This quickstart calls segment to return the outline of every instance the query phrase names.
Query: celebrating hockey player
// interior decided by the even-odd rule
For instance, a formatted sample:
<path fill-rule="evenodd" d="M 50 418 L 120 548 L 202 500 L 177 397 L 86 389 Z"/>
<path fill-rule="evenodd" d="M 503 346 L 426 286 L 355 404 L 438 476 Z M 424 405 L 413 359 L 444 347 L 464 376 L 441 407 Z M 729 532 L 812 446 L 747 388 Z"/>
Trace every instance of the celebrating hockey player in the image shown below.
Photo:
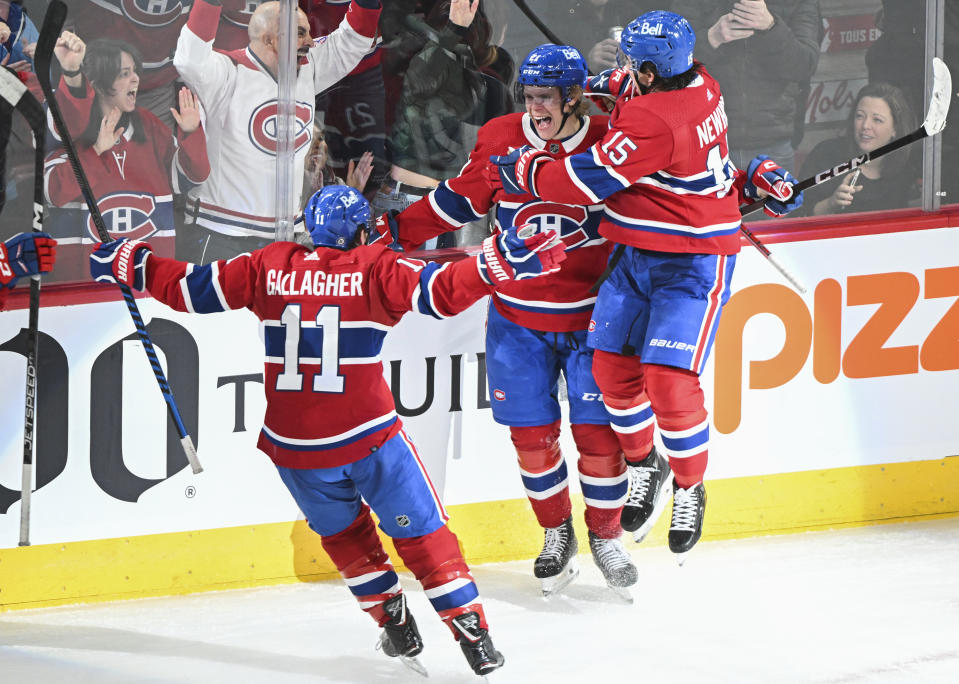
<path fill-rule="evenodd" d="M 19 277 L 27 277 L 51 271 L 56 260 L 56 241 L 48 233 L 38 232 L 19 233 L 0 243 L 0 310 L 3 309 L 9 292 L 16 284 Z"/>
<path fill-rule="evenodd" d="M 608 242 L 597 233 L 603 206 L 599 199 L 578 205 L 540 200 L 523 190 L 512 192 L 490 188 L 486 175 L 489 156 L 527 145 L 550 158 L 561 159 L 588 149 L 605 135 L 608 121 L 606 116 L 587 117 L 588 103 L 582 99 L 588 71 L 582 55 L 570 45 L 540 45 L 526 56 L 518 73 L 516 99 L 525 103 L 526 112 L 506 115 L 490 121 L 479 130 L 477 143 L 460 175 L 440 184 L 432 193 L 395 217 L 401 245 L 412 248 L 429 238 L 483 217 L 495 205 L 498 229 L 520 222 L 559 230 L 568 257 L 561 272 L 524 285 L 507 285 L 494 292 L 489 310 L 486 343 L 488 382 L 494 420 L 508 426 L 517 454 L 522 481 L 537 520 L 544 529 L 544 545 L 532 568 L 545 594 L 555 593 L 575 577 L 578 545 L 572 523 L 568 470 L 559 444 L 561 414 L 557 388 L 560 372 L 565 376 L 572 436 L 579 453 L 578 470 L 586 507 L 585 518 L 593 558 L 611 587 L 623 591 L 637 580 L 636 569 L 620 543 L 620 514 L 627 488 L 624 460 L 590 369 L 592 352 L 586 345 L 586 330 L 595 297 L 589 290 L 604 269 L 609 253 Z M 645 428 L 652 440 L 652 420 Z"/>
<path fill-rule="evenodd" d="M 709 425 L 699 378 L 709 354 L 722 308 L 730 295 L 730 282 L 739 244 L 740 204 L 769 194 L 765 212 L 779 216 L 800 206 L 802 193 L 793 193 L 794 178 L 771 160 L 757 156 L 744 174 L 729 162 L 726 135 L 727 122 L 719 86 L 693 57 L 694 33 L 684 18 L 672 12 L 654 11 L 642 15 L 627 26 L 620 37 L 627 78 L 611 115 L 609 132 L 587 151 L 560 161 L 534 146 L 491 158 L 490 181 L 513 193 L 528 193 L 547 201 L 573 201 L 588 205 L 606 200 L 599 233 L 618 245 L 611 260 L 611 272 L 601 287 L 589 326 L 588 345 L 595 349 L 592 368 L 627 459 L 635 467 L 665 474 L 667 466 L 652 449 L 651 435 L 638 428 L 655 415 L 674 480 L 672 518 L 668 536 L 670 549 L 679 555 L 688 552 L 700 538 L 706 499 L 703 481 L 707 460 Z M 646 496 L 651 503 L 658 489 L 649 486 Z"/>
<path fill-rule="evenodd" d="M 478 592 L 454 535 L 445 524 L 446 513 L 397 415 L 379 355 L 387 331 L 410 309 L 442 319 L 463 311 L 498 285 L 553 272 L 566 256 L 554 233 L 514 228 L 486 240 L 480 256 L 443 266 L 406 257 L 381 245 L 362 246 L 371 212 L 367 200 L 354 188 L 333 185 L 314 194 L 303 213 L 315 250 L 284 241 L 229 260 L 201 266 L 152 255 L 148 243 L 121 240 L 99 245 L 90 258 L 91 273 L 97 281 L 126 283 L 183 312 L 210 313 L 249 307 L 264 325 L 266 414 L 257 446 L 272 459 L 283 481 L 364 610 L 382 627 L 381 647 L 388 656 L 415 657 L 424 647 L 394 570 L 378 539 L 370 512 L 371 506 L 404 562 L 422 584 L 437 612 L 453 633 L 473 670 L 480 675 L 502 666 L 504 657 L 493 647 Z"/>

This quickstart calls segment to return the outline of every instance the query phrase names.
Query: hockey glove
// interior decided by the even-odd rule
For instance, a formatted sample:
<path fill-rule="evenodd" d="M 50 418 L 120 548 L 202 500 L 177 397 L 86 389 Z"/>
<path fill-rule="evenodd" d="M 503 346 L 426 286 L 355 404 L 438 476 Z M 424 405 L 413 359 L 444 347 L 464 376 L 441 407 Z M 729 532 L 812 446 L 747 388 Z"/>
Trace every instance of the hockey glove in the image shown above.
<path fill-rule="evenodd" d="M 748 166 L 743 193 L 747 198 L 754 200 L 760 200 L 767 197 L 764 207 L 764 211 L 767 215 L 775 217 L 784 215 L 800 207 L 804 201 L 802 192 L 794 193 L 794 186 L 799 182 L 789 172 L 765 155 L 759 155 L 752 160 Z"/>
<path fill-rule="evenodd" d="M 90 257 L 90 272 L 93 280 L 99 282 L 123 284 L 141 292 L 146 286 L 146 262 L 152 250 L 151 246 L 145 242 L 122 238 L 108 243 L 97 243 Z"/>
<path fill-rule="evenodd" d="M 374 227 L 369 236 L 368 244 L 375 244 L 379 243 L 386 244 L 389 249 L 398 252 L 405 251 L 399 242 L 398 227 L 395 217 L 398 212 L 395 210 L 390 210 L 377 217 Z"/>
<path fill-rule="evenodd" d="M 4 242 L 0 242 L 0 287 L 13 288 L 18 278 L 51 271 L 56 259 L 56 248 L 57 242 L 49 234 L 40 232 L 18 233 Z"/>
<path fill-rule="evenodd" d="M 620 68 L 614 68 L 605 70 L 588 79 L 587 88 L 584 95 L 589 98 L 603 110 L 608 113 L 612 111 L 617 100 L 625 93 L 630 92 L 628 88 L 630 82 L 628 70 Z"/>
<path fill-rule="evenodd" d="M 483 249 L 477 260 L 481 275 L 488 284 L 495 285 L 517 280 L 535 277 L 558 271 L 560 262 L 566 259 L 565 245 L 558 237 L 556 231 L 536 232 L 536 228 L 528 223 L 521 227 L 512 226 L 508 230 L 486 238 L 482 244 Z"/>
<path fill-rule="evenodd" d="M 539 164 L 552 158 L 547 152 L 524 146 L 505 155 L 494 155 L 490 157 L 490 164 L 488 168 L 492 188 L 499 184 L 507 194 L 528 194 L 537 195 L 533 182 L 535 172 Z"/>

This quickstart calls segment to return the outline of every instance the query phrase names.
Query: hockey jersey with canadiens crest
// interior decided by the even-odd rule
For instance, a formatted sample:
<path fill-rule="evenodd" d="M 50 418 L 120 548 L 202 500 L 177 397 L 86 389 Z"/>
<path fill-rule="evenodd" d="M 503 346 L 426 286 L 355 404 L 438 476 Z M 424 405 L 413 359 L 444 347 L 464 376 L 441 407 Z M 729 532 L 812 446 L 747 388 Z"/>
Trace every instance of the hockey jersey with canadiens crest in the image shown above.
<path fill-rule="evenodd" d="M 147 288 L 155 298 L 180 311 L 207 314 L 248 307 L 261 321 L 265 351 L 264 387 L 267 407 L 257 446 L 278 465 L 291 468 L 328 468 L 356 461 L 375 451 L 402 428 L 391 392 L 384 378 L 380 353 L 386 333 L 410 310 L 443 319 L 461 312 L 490 291 L 474 259 L 444 264 L 422 262 L 375 244 L 346 251 L 322 247 L 312 251 L 295 243 L 279 242 L 232 259 L 201 266 L 151 255 L 147 263 Z"/>
<path fill-rule="evenodd" d="M 584 124 L 576 134 L 564 140 L 543 140 L 535 133 L 528 114 L 516 113 L 495 118 L 480 128 L 475 146 L 466 165 L 458 176 L 442 183 L 426 197 L 410 206 L 397 216 L 400 244 L 409 249 L 421 244 L 429 238 L 484 217 L 495 204 L 496 229 L 504 230 L 513 225 L 532 224 L 542 230 L 555 229 L 566 244 L 566 260 L 561 271 L 528 281 L 499 286 L 493 294 L 493 304 L 507 319 L 530 329 L 552 332 L 567 332 L 586 329 L 595 299 L 589 290 L 604 269 L 609 255 L 609 244 L 597 233 L 604 206 L 601 201 L 588 201 L 581 204 L 568 204 L 566 198 L 538 199 L 530 195 L 509 195 L 500 188 L 494 192 L 487 179 L 486 171 L 490 155 L 501 155 L 519 147 L 530 146 L 546 151 L 557 160 L 585 151 L 605 134 L 608 125 L 606 116 L 584 117 Z"/>
<path fill-rule="evenodd" d="M 215 52 L 212 45 L 220 20 L 221 7 L 202 0 L 196 0 L 188 21 L 181 33 L 173 61 L 182 78 L 200 98 L 206 117 L 208 147 L 212 171 L 207 181 L 191 192 L 187 206 L 187 223 L 194 223 L 221 234 L 272 239 L 275 231 L 276 195 L 274 176 L 277 149 L 278 83 L 274 76 L 249 48 L 226 53 Z M 318 40 L 300 63 L 295 85 L 294 178 L 303 178 L 305 158 L 312 140 L 315 96 L 348 74 L 372 47 L 380 9 L 365 9 L 353 3 L 340 26 L 328 36 Z"/>
<path fill-rule="evenodd" d="M 729 161 L 726 135 L 727 123 L 719 84 L 703 69 L 686 89 L 617 98 L 606 136 L 584 153 L 567 158 L 564 163 L 541 162 L 533 173 L 533 191 L 545 200 L 591 203 L 606 201 L 600 233 L 611 241 L 654 251 L 683 253 L 732 254 L 739 252 L 740 203 L 746 201 L 741 192 L 746 175 Z"/>

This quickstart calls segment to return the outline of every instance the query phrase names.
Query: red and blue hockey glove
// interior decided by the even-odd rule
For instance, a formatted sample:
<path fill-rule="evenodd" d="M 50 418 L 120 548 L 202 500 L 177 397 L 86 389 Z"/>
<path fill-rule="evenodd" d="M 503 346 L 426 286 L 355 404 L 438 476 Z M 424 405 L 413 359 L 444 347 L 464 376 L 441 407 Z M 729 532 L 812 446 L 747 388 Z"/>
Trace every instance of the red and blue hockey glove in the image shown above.
<path fill-rule="evenodd" d="M 476 257 L 481 276 L 491 285 L 540 276 L 558 271 L 560 262 L 566 259 L 565 246 L 553 229 L 538 233 L 535 226 L 526 224 L 518 228 L 512 225 L 508 230 L 486 238 L 482 244 L 483 249 L 481 254 Z"/>
<path fill-rule="evenodd" d="M 800 207 L 803 202 L 803 192 L 795 192 L 794 188 L 798 181 L 785 169 L 765 155 L 760 155 L 752 159 L 748 167 L 743 193 L 748 199 L 759 200 L 768 197 L 764 206 L 764 211 L 767 215 L 776 217 L 784 215 Z"/>
<path fill-rule="evenodd" d="M 51 271 L 56 259 L 56 248 L 57 242 L 49 234 L 40 232 L 29 232 L 16 234 L 0 244 L 0 287 L 13 288 L 18 278 Z"/>
<path fill-rule="evenodd" d="M 537 196 L 533 180 L 536 169 L 539 164 L 552 158 L 548 153 L 528 146 L 524 146 L 505 155 L 491 155 L 488 170 L 491 188 L 500 185 L 507 194 L 530 194 Z"/>
<path fill-rule="evenodd" d="M 152 250 L 151 246 L 145 242 L 122 238 L 108 243 L 97 243 L 89 258 L 91 276 L 95 282 L 121 283 L 141 292 L 146 286 L 146 262 Z"/>
<path fill-rule="evenodd" d="M 628 87 L 630 83 L 629 72 L 622 68 L 614 68 L 605 70 L 596 75 L 589 78 L 584 96 L 588 97 L 602 109 L 608 113 L 612 111 L 616 102 L 622 95 L 633 93 Z"/>
<path fill-rule="evenodd" d="M 367 244 L 374 244 L 381 243 L 387 245 L 389 249 L 398 252 L 405 251 L 399 242 L 398 227 L 395 216 L 399 212 L 395 210 L 390 210 L 377 217 L 375 224 L 368 238 Z"/>

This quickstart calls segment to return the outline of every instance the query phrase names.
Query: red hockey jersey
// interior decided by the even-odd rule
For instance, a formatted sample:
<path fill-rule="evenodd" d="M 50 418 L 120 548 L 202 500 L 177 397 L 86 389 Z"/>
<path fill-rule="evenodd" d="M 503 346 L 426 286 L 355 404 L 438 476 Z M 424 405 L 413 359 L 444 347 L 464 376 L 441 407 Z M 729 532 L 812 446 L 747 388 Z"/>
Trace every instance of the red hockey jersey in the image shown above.
<path fill-rule="evenodd" d="M 586 152 L 566 158 L 563 162 L 544 162 L 534 170 L 532 190 L 545 200 L 593 203 L 605 200 L 605 212 L 599 233 L 615 242 L 656 251 L 687 253 L 730 254 L 739 252 L 740 202 L 741 174 L 729 160 L 726 135 L 727 125 L 719 84 L 704 69 L 691 85 L 683 89 L 618 99 L 610 119 L 610 127 L 603 139 Z"/>
<path fill-rule="evenodd" d="M 81 0 L 71 3 L 70 16 L 76 33 L 86 42 L 99 38 L 112 38 L 121 39 L 135 46 L 141 52 L 143 59 L 143 70 L 140 88 L 147 90 L 170 84 L 177 79 L 177 73 L 171 61 L 180 31 L 193 4 L 193 0 L 156 0 L 148 2 L 141 0 Z"/>
<path fill-rule="evenodd" d="M 328 35 L 338 27 L 346 15 L 350 5 L 351 0 L 299 0 L 299 6 L 307 15 L 311 29 L 311 35 L 315 38 Z M 350 75 L 359 74 L 379 65 L 382 61 L 381 38 L 377 35 L 374 44 L 370 50 L 350 73 Z"/>
<path fill-rule="evenodd" d="M 118 144 L 98 156 L 92 146 L 75 139 L 78 156 L 107 229 L 113 238 L 150 239 L 159 253 L 172 255 L 175 232 L 173 194 L 185 192 L 206 180 L 210 173 L 205 136 L 202 126 L 190 134 L 179 132 L 176 138 L 165 125 L 147 109 L 137 107 L 145 141 L 135 141 L 133 126 L 127 125 Z M 47 200 L 53 206 L 43 228 L 59 241 L 62 250 L 56 276 L 57 280 L 86 278 L 86 256 L 78 245 L 99 242 L 96 228 L 84 201 L 64 148 L 57 146 L 47 154 L 44 173 L 44 189 Z M 87 84 L 84 97 L 75 97 L 61 78 L 56 97 L 73 136 L 78 136 L 86 127 L 94 100 L 92 88 Z M 47 139 L 59 143 L 55 128 L 51 127 Z"/>
<path fill-rule="evenodd" d="M 379 356 L 386 333 L 410 310 L 444 319 L 464 310 L 491 290 L 479 273 L 476 259 L 444 264 L 422 262 L 377 245 L 345 251 L 322 247 L 315 251 L 284 241 L 226 261 L 200 266 L 150 255 L 147 265 L 147 288 L 155 298 L 182 312 L 211 313 L 248 307 L 262 322 L 265 351 L 265 390 L 267 407 L 258 447 L 278 465 L 293 468 L 325 468 L 346 464 L 368 456 L 399 431 L 401 425 Z"/>
<path fill-rule="evenodd" d="M 542 230 L 555 229 L 566 244 L 567 258 L 559 272 L 528 281 L 498 287 L 493 296 L 494 305 L 508 319 L 527 328 L 552 332 L 566 332 L 586 329 L 595 299 L 589 290 L 604 269 L 609 253 L 609 244 L 597 233 L 604 204 L 593 200 L 568 205 L 568 196 L 544 200 L 528 195 L 508 195 L 501 189 L 493 192 L 485 178 L 490 155 L 501 155 L 525 145 L 544 150 L 557 159 L 582 152 L 602 138 L 607 129 L 606 116 L 586 117 L 582 128 L 569 139 L 544 141 L 535 133 L 528 114 L 516 113 L 492 119 L 479 130 L 476 145 L 460 175 L 442 183 L 426 197 L 410 206 L 397 217 L 401 242 L 408 249 L 420 245 L 429 238 L 485 217 L 491 207 L 496 206 L 496 227 L 500 230 L 526 223 L 534 224 Z"/>

